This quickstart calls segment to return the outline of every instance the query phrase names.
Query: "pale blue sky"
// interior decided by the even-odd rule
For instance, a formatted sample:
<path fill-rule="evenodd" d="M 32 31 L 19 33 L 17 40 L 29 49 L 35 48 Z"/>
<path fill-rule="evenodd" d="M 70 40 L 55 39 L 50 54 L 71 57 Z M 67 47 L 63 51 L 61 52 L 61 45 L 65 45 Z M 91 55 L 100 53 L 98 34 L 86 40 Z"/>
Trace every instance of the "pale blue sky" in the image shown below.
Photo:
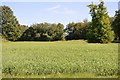
<path fill-rule="evenodd" d="M 79 22 L 83 20 L 84 19 L 92 20 L 91 19 L 91 17 L 89 13 L 89 8 L 86 6 L 92 2 L 2 2 L 2 5 L 6 5 L 10 7 L 14 12 L 14 14 L 17 18 L 18 19 L 20 24 L 23 24 L 30 25 L 34 23 L 48 22 L 51 23 L 57 23 L 59 22 L 64 24 L 64 25 L 68 24 L 68 23 L 73 21 L 75 22 Z M 107 8 L 110 16 L 114 16 L 115 12 L 118 8 L 118 3 L 116 2 L 106 2 L 105 5 Z"/>

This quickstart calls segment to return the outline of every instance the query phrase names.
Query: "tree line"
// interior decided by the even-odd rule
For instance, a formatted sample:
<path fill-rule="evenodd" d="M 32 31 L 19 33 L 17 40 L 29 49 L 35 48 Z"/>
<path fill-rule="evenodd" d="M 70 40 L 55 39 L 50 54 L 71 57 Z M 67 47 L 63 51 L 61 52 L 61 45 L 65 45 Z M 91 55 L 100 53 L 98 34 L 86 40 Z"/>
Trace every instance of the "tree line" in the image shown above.
<path fill-rule="evenodd" d="M 2 27 L 0 27 L 0 32 L 2 33 L 2 37 L 10 41 L 50 41 L 67 40 L 76 40 L 83 39 L 89 41 L 87 42 L 100 43 L 107 43 L 117 40 L 115 41 L 120 41 L 120 10 L 116 11 L 116 13 L 114 17 L 109 17 L 107 10 L 108 9 L 104 6 L 104 2 L 102 1 L 98 4 L 93 4 L 93 3 L 87 6 L 90 8 L 90 14 L 92 18 L 91 22 L 90 22 L 86 19 L 83 20 L 83 22 L 78 22 L 76 23 L 72 22 L 66 25 L 66 27 L 61 23 L 55 24 L 57 23 L 50 23 L 44 22 L 46 23 L 40 23 L 34 24 L 28 27 L 27 25 L 23 25 L 19 24 L 19 22 L 13 12 L 10 8 L 11 7 L 5 6 L 0 6 L 0 10 L 2 13 L 2 15 L 0 15 L 1 20 L 0 25 L 1 23 Z"/>
<path fill-rule="evenodd" d="M 64 38 L 64 25 L 60 23 L 57 24 L 53 23 L 54 24 L 46 23 L 42 23 L 38 24 L 34 24 L 29 27 L 30 28 L 26 27 L 26 29 L 18 40 L 24 41 L 22 40 L 27 41 L 52 41 L 63 40 Z"/>

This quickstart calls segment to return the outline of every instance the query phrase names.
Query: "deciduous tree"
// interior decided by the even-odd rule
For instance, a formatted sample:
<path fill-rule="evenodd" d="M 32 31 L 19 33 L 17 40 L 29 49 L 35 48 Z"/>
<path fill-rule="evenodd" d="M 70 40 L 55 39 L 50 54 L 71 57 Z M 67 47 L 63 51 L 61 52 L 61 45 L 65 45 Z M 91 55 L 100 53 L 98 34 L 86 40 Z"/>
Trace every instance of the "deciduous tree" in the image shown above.
<path fill-rule="evenodd" d="M 15 41 L 16 40 L 21 36 L 20 25 L 17 19 L 14 15 L 12 10 L 7 6 L 1 6 L 2 10 L 2 34 L 4 38 L 11 41 Z"/>
<path fill-rule="evenodd" d="M 92 17 L 92 24 L 90 29 L 87 35 L 88 35 L 88 42 L 92 42 L 105 43 L 112 42 L 114 38 L 114 34 L 111 28 L 111 23 L 110 25 L 111 21 L 110 23 L 110 18 L 107 11 L 106 7 L 104 6 L 104 2 L 102 1 L 101 0 L 100 4 L 96 5 L 97 4 L 91 4 L 88 6 L 90 9 L 90 13 Z"/>

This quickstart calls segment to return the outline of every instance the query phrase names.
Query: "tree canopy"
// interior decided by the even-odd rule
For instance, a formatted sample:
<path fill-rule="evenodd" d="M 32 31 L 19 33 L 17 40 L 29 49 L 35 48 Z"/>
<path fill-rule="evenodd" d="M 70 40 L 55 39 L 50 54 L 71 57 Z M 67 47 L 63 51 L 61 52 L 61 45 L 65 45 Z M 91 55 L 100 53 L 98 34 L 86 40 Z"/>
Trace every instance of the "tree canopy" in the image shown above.
<path fill-rule="evenodd" d="M 17 19 L 14 15 L 12 10 L 7 6 L 0 6 L 2 9 L 2 34 L 4 38 L 8 40 L 13 41 L 17 40 L 21 35 L 20 30 L 20 25 Z"/>
<path fill-rule="evenodd" d="M 115 39 L 120 40 L 120 10 L 118 11 L 116 11 L 116 13 L 114 17 L 109 17 L 107 10 L 108 9 L 104 6 L 104 2 L 102 0 L 98 5 L 93 3 L 87 6 L 90 8 L 90 13 L 92 17 L 92 18 L 91 22 L 86 19 L 81 22 L 72 22 L 68 24 L 67 24 L 66 28 L 62 23 L 55 24 L 57 23 L 46 23 L 48 22 L 42 23 L 32 24 L 31 26 L 23 25 L 19 24 L 19 23 L 16 17 L 13 12 L 10 8 L 11 7 L 5 6 L 0 6 L 0 20 L 1 18 L 0 27 L 0 33 L 2 33 L 3 38 L 4 38 L 10 41 L 20 41 L 18 40 L 25 41 L 52 41 L 65 40 L 63 39 L 70 40 L 76 40 L 81 39 L 88 40 L 88 42 L 99 43 L 107 43 L 111 42 Z"/>
<path fill-rule="evenodd" d="M 120 40 L 120 10 L 118 10 L 118 12 L 117 10 L 114 18 L 116 19 L 114 19 L 112 24 L 114 31 L 116 35 L 116 39 L 119 40 Z"/>
<path fill-rule="evenodd" d="M 66 28 L 65 27 L 65 31 L 67 34 L 66 39 L 69 40 L 75 40 L 82 39 L 86 39 L 86 34 L 88 30 L 90 23 L 90 21 L 89 23 L 86 19 L 82 22 L 75 23 L 73 22 L 68 24 Z"/>
<path fill-rule="evenodd" d="M 97 5 L 92 3 L 93 4 L 88 5 L 88 6 L 90 9 L 90 13 L 92 17 L 92 22 L 91 27 L 87 35 L 88 35 L 88 42 L 94 42 L 105 43 L 112 42 L 114 38 L 114 34 L 111 28 L 111 24 L 109 23 L 111 23 L 110 18 L 107 11 L 106 7 L 104 6 L 104 2 L 102 1 L 101 0 L 100 4 Z"/>
<path fill-rule="evenodd" d="M 63 40 L 64 38 L 64 25 L 60 23 L 56 24 L 52 23 L 54 24 L 46 23 L 42 23 L 38 24 L 34 24 L 29 27 L 23 34 L 20 39 L 21 40 L 30 41 L 28 40 L 33 41 L 52 41 Z"/>

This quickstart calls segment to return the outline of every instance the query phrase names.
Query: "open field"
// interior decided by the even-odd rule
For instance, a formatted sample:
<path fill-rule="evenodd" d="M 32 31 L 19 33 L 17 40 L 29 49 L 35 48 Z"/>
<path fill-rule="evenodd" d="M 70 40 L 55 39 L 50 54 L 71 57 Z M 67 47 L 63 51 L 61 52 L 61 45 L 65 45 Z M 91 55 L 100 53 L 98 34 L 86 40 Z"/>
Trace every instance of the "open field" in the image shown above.
<path fill-rule="evenodd" d="M 88 43 L 84 41 L 60 41 L 56 42 L 4 42 L 2 46 L 2 53 L 3 51 L 2 57 L 3 55 L 2 59 L 3 69 L 2 68 L 3 77 L 47 77 L 75 77 L 81 77 L 79 78 L 86 77 L 117 77 L 118 65 L 118 45 L 117 43 L 103 44 L 98 44 Z"/>

